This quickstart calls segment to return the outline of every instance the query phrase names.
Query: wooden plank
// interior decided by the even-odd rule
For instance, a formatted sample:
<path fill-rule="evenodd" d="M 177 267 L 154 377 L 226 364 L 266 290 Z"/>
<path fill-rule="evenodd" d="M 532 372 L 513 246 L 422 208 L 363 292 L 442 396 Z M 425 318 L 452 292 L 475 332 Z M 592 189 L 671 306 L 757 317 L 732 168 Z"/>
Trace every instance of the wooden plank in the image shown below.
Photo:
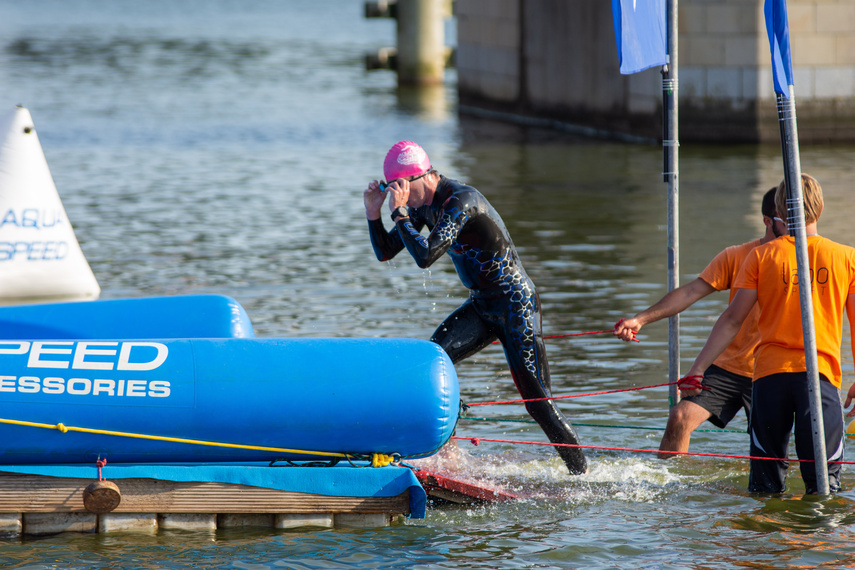
<path fill-rule="evenodd" d="M 372 513 L 409 514 L 409 490 L 395 497 L 351 497 L 318 495 L 242 485 L 208 482 L 179 482 L 151 479 L 138 478 L 113 480 L 118 486 L 123 498 L 113 513 Z M 35 475 L 17 475 L 10 474 L 0 476 L 0 513 L 65 513 L 86 512 L 83 502 L 83 490 L 93 479 L 60 478 Z"/>

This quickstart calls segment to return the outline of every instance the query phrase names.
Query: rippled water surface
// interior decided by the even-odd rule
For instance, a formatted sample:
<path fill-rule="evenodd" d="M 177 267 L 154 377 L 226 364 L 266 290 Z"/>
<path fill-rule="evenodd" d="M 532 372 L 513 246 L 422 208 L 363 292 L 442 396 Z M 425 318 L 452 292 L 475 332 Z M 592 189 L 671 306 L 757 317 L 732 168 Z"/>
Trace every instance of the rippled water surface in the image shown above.
<path fill-rule="evenodd" d="M 392 21 L 364 19 L 362 0 L 111 0 L 0 0 L 0 111 L 21 103 L 30 110 L 65 208 L 106 298 L 221 292 L 242 303 L 261 337 L 428 337 L 442 318 L 466 297 L 447 258 L 422 272 L 404 256 L 385 264 L 376 262 L 368 241 L 360 192 L 379 175 L 384 153 L 398 139 L 415 139 L 426 147 L 437 170 L 480 188 L 500 211 L 542 296 L 545 335 L 603 330 L 655 301 L 666 291 L 666 208 L 660 148 L 583 139 L 458 115 L 453 69 L 444 87 L 421 90 L 398 89 L 391 71 L 365 72 L 364 54 L 395 42 Z M 588 474 L 572 478 L 546 446 L 462 441 L 450 456 L 432 459 L 461 475 L 524 496 L 521 501 L 474 507 L 430 507 L 426 518 L 379 529 L 310 531 L 224 530 L 213 534 L 161 532 L 154 536 L 64 534 L 47 538 L 0 539 L 0 567 L 13 568 L 511 568 L 835 568 L 855 565 L 855 477 L 847 466 L 842 494 L 805 500 L 800 475 L 791 473 L 788 495 L 772 498 L 747 495 L 748 463 L 729 457 L 687 456 L 664 462 L 638 450 L 657 449 L 668 410 L 665 387 L 563 400 L 560 406 L 577 425 L 592 466 Z M 779 147 L 683 145 L 680 166 L 680 282 L 694 278 L 720 249 L 761 236 L 760 196 L 783 177 Z M 667 383 L 667 325 L 659 322 L 644 329 L 640 344 L 623 344 L 604 334 L 548 340 L 553 389 L 560 396 Z M 802 146 L 802 168 L 822 182 L 827 206 L 819 230 L 830 238 L 855 246 L 852 212 L 855 147 Z M 458 366 L 462 396 L 469 403 L 516 398 L 501 350 L 492 346 Z M 459 436 L 541 442 L 545 437 L 518 406 L 475 407 L 457 428 Z M 681 319 L 682 362 L 687 369 L 727 299 L 720 293 L 695 304 Z M 701 430 L 693 439 L 693 451 L 725 455 L 747 455 L 744 416 L 722 433 Z M 844 349 L 845 389 L 852 382 L 852 356 Z"/>

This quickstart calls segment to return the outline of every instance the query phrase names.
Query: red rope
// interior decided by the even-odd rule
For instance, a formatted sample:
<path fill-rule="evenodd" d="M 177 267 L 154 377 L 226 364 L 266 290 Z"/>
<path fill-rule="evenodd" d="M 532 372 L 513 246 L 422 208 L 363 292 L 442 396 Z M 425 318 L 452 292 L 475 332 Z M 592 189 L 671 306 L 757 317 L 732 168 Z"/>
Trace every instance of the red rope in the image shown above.
<path fill-rule="evenodd" d="M 102 467 L 106 465 L 107 461 L 106 457 L 103 460 L 99 458 L 96 462 L 96 463 L 98 470 L 98 477 L 99 481 L 103 479 L 101 471 Z"/>
<path fill-rule="evenodd" d="M 563 399 L 606 394 L 640 390 L 650 388 L 668 386 L 679 382 L 680 381 L 661 384 L 638 387 L 612 390 L 582 394 L 559 396 L 531 399 L 524 399 L 500 401 L 473 403 L 464 404 L 469 407 L 485 405 L 498 404 L 523 403 L 542 401 Z"/>
<path fill-rule="evenodd" d="M 551 339 L 568 337 L 589 335 L 610 333 L 614 333 L 612 329 L 608 330 L 592 331 L 588 332 L 574 333 L 558 335 L 544 336 L 543 339 Z"/>
<path fill-rule="evenodd" d="M 570 337 L 577 336 L 591 335 L 598 334 L 613 333 L 613 330 L 602 330 L 600 331 L 596 331 L 566 334 L 558 335 L 544 336 L 543 339 L 550 339 Z"/>
<path fill-rule="evenodd" d="M 575 333 L 564 334 L 558 335 L 544 336 L 543 339 L 551 339 L 590 335 L 612 333 L 614 333 L 617 328 L 624 320 L 622 317 L 614 326 L 613 329 L 595 331 Z M 631 340 L 635 342 L 640 342 L 635 336 L 635 331 L 633 331 L 633 336 Z M 492 344 L 496 344 L 501 342 L 497 340 L 492 342 Z"/>
<path fill-rule="evenodd" d="M 584 449 L 593 449 L 617 451 L 629 451 L 634 452 L 679 455 L 711 457 L 743 459 L 774 460 L 783 460 L 778 458 L 721 454 L 702 453 L 656 450 L 583 445 L 542 442 L 508 440 L 485 438 L 470 438 L 458 436 L 451 436 L 451 439 L 464 440 L 470 441 L 473 445 L 478 446 L 481 441 L 505 443 L 534 445 L 575 448 Z M 793 459 L 785 458 L 786 461 L 813 463 L 814 460 Z M 843 461 L 828 461 L 828 463 L 843 464 L 841 465 L 855 464 L 855 462 Z"/>
<path fill-rule="evenodd" d="M 573 333 L 557 335 L 543 336 L 543 339 L 553 339 L 571 337 L 589 335 L 601 334 L 610 333 L 614 332 L 613 328 L 608 330 L 593 331 L 587 332 Z M 490 344 L 496 344 L 501 341 L 497 340 Z M 636 342 L 641 342 L 636 339 L 632 339 Z"/>
<path fill-rule="evenodd" d="M 637 387 L 571 395 L 546 397 L 542 398 L 499 401 L 475 403 L 469 403 L 464 405 L 468 407 L 497 404 L 523 403 L 554 400 L 615 393 L 667 386 L 675 384 L 687 387 L 683 389 L 700 389 L 709 390 L 710 388 L 700 384 L 704 376 L 696 375 L 684 377 L 675 382 Z"/>

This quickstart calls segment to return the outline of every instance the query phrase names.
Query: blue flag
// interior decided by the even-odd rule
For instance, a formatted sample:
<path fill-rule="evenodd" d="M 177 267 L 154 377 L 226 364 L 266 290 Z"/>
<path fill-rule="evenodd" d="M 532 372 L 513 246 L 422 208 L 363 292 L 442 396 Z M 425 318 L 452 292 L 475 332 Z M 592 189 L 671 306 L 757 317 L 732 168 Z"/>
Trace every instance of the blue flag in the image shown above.
<path fill-rule="evenodd" d="M 620 74 L 632 74 L 656 66 L 665 65 L 667 56 L 665 12 L 665 0 L 612 0 L 614 26 L 620 65 Z"/>
<path fill-rule="evenodd" d="M 793 76 L 789 35 L 786 0 L 765 0 L 764 10 L 768 39 L 769 37 L 775 92 L 789 99 L 789 85 L 793 85 Z"/>

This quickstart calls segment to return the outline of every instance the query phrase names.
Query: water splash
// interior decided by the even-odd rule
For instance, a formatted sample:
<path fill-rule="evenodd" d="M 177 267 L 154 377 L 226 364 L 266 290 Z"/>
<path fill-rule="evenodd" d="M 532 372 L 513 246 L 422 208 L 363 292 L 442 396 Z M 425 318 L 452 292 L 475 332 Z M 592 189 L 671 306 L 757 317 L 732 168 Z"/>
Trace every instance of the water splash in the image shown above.
<path fill-rule="evenodd" d="M 410 462 L 416 467 L 468 483 L 518 496 L 525 500 L 549 502 L 557 500 L 577 504 L 595 504 L 606 500 L 639 503 L 655 501 L 674 491 L 674 487 L 715 486 L 733 479 L 734 473 L 727 469 L 715 468 L 711 465 L 695 466 L 687 473 L 685 462 L 672 460 L 664 461 L 652 457 L 622 456 L 604 456 L 589 458 L 589 471 L 577 477 L 569 474 L 559 457 L 535 458 L 523 451 L 510 450 L 500 454 L 475 455 L 452 441 L 434 456 Z"/>

